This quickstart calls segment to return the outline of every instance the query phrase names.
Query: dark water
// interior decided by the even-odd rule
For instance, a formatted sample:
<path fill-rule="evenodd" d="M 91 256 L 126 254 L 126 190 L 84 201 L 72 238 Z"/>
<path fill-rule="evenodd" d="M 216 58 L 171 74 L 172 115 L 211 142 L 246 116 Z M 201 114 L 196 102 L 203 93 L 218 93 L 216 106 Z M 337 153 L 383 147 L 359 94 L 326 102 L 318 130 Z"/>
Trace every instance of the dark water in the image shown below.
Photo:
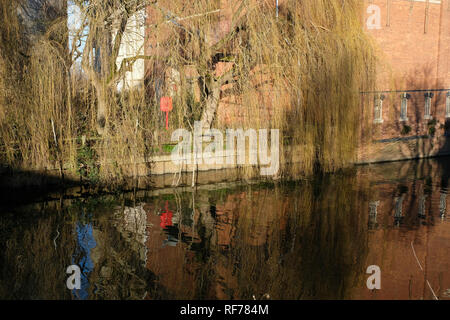
<path fill-rule="evenodd" d="M 450 299 L 450 223 L 446 213 L 450 203 L 447 197 L 450 168 L 450 159 L 443 158 L 438 160 L 394 163 L 363 167 L 344 173 L 294 183 L 202 186 L 197 189 L 152 191 L 94 197 L 78 197 L 74 195 L 22 205 L 3 205 L 0 209 L 0 298 L 5 299 Z M 66 269 L 71 265 L 79 265 L 81 272 L 81 290 L 68 290 Z M 381 271 L 381 290 L 368 290 L 366 283 L 368 277 L 367 268 L 372 265 L 379 266 Z"/>

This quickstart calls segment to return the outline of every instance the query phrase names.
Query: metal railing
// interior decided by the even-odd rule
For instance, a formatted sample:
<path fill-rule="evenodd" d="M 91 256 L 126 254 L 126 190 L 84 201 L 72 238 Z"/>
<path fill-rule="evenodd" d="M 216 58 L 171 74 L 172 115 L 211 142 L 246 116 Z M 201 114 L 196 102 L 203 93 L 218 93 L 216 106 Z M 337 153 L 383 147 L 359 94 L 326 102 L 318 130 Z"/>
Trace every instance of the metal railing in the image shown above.
<path fill-rule="evenodd" d="M 432 92 L 450 92 L 450 88 L 446 89 L 426 89 L 406 90 L 394 90 L 376 91 L 372 91 L 360 92 L 360 94 L 372 94 L 391 93 L 413 93 L 417 92 L 421 93 Z"/>

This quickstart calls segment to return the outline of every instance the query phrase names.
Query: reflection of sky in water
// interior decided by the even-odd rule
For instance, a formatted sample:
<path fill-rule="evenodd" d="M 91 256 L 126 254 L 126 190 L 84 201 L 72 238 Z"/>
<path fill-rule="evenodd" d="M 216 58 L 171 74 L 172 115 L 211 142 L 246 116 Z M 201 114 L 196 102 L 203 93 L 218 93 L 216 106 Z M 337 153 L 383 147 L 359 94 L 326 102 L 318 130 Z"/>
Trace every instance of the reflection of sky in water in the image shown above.
<path fill-rule="evenodd" d="M 83 224 L 78 222 L 76 226 L 77 240 L 78 245 L 72 259 L 72 263 L 76 264 L 80 267 L 81 271 L 81 289 L 72 291 L 73 295 L 78 299 L 83 300 L 88 299 L 89 295 L 88 288 L 89 290 L 89 281 L 88 276 L 93 270 L 94 264 L 90 256 L 91 250 L 96 247 L 96 242 L 93 235 L 93 228 L 91 224 Z"/>

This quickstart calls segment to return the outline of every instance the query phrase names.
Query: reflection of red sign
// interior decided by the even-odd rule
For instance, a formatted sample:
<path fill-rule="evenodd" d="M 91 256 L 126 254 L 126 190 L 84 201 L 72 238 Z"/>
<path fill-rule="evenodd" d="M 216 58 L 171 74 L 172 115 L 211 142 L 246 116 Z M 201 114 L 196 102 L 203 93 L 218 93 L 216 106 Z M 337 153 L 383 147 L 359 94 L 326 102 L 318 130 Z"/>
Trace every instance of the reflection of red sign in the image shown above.
<path fill-rule="evenodd" d="M 161 218 L 160 216 L 161 222 L 160 224 L 161 228 L 165 229 L 169 226 L 173 226 L 172 217 L 173 219 L 173 214 L 168 208 L 168 201 L 166 201 L 165 212 L 161 213 Z"/>
<path fill-rule="evenodd" d="M 166 130 L 168 130 L 168 118 L 169 112 L 173 110 L 173 102 L 171 97 L 161 97 L 160 104 L 160 110 L 166 113 Z"/>

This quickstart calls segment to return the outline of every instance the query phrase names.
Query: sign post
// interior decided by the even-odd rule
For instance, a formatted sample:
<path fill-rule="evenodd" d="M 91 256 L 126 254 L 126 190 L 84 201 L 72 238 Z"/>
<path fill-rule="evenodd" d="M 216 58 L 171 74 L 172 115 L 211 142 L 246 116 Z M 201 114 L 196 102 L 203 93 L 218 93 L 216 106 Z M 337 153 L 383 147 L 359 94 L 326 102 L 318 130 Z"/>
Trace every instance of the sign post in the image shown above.
<path fill-rule="evenodd" d="M 169 129 L 168 124 L 168 120 L 169 112 L 173 110 L 173 102 L 171 97 L 161 97 L 160 104 L 160 110 L 166 113 L 166 130 L 168 130 Z"/>

